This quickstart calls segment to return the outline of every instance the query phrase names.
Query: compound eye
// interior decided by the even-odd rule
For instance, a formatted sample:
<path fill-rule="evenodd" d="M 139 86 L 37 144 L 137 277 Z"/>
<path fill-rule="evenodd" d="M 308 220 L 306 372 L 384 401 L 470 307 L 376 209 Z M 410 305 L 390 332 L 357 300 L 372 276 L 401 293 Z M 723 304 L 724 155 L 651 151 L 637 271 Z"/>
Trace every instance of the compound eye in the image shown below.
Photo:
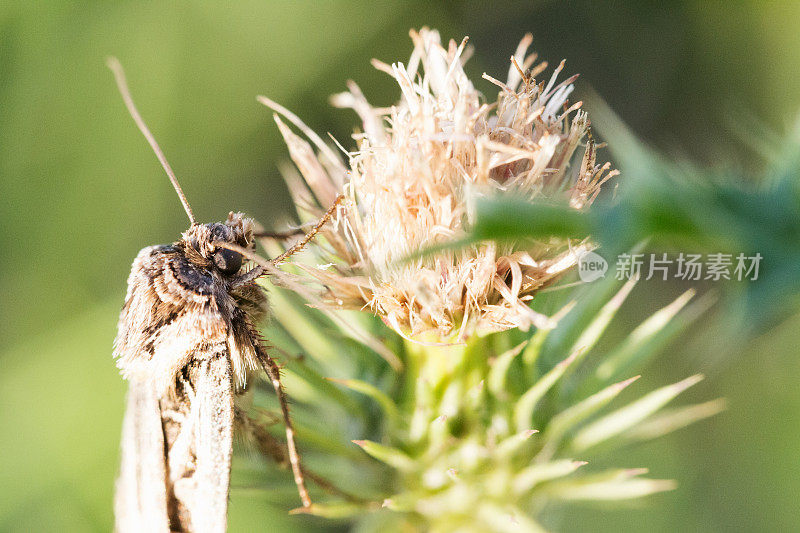
<path fill-rule="evenodd" d="M 237 252 L 225 248 L 221 248 L 213 253 L 213 260 L 216 266 L 223 275 L 229 276 L 237 273 L 240 269 L 242 265 L 242 255 Z"/>

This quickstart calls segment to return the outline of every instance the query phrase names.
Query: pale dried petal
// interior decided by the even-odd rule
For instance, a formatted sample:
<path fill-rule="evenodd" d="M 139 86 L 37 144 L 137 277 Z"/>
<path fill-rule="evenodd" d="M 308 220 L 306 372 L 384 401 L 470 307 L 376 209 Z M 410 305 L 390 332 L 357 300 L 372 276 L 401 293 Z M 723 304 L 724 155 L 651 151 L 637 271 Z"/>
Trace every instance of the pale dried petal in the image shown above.
<path fill-rule="evenodd" d="M 349 91 L 332 97 L 333 105 L 355 109 L 362 122 L 361 133 L 354 135 L 358 149 L 347 153 L 346 166 L 297 117 L 268 99 L 261 99 L 309 137 L 311 144 L 301 140 L 281 120 L 277 121 L 299 171 L 320 205 L 307 207 L 309 216 L 316 216 L 341 192 L 347 199 L 336 218 L 336 225 L 321 232 L 327 241 L 320 258 L 336 267 L 323 269 L 307 266 L 303 268 L 327 288 L 320 302 L 335 308 L 370 309 L 405 337 L 430 336 L 432 331 L 442 342 L 461 342 L 471 335 L 519 327 L 552 327 L 550 320 L 532 311 L 526 302 L 576 264 L 579 253 L 592 248 L 589 243 L 565 240 L 527 245 L 478 245 L 462 251 L 443 252 L 411 261 L 406 258 L 423 250 L 467 235 L 473 222 L 472 206 L 476 197 L 501 194 L 531 199 L 541 196 L 563 199 L 578 210 L 588 207 L 596 197 L 602 184 L 616 174 L 609 165 L 597 166 L 595 143 L 589 139 L 579 167 L 571 168 L 573 157 L 589 131 L 589 120 L 580 103 L 568 104 L 575 77 L 558 80 L 564 61 L 552 72 L 546 84 L 533 79 L 547 64 L 534 65 L 535 55 L 526 55 L 533 38 L 526 34 L 512 58 L 507 84 L 483 74 L 500 89 L 495 103 L 487 104 L 463 71 L 467 40 L 443 47 L 438 32 L 424 28 L 410 33 L 415 48 L 407 65 L 372 60 L 376 68 L 392 76 L 400 87 L 400 103 L 388 109 L 372 107 L 355 82 L 348 82 Z M 294 194 L 306 207 L 309 196 L 292 182 Z"/>

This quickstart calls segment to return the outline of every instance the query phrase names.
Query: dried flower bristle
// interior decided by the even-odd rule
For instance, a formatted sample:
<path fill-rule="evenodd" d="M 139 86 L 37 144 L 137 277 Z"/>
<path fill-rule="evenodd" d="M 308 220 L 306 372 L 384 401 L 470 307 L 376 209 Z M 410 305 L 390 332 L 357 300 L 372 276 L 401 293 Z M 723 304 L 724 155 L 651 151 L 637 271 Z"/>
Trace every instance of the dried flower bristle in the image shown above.
<path fill-rule="evenodd" d="M 347 199 L 337 216 L 337 224 L 322 230 L 328 245 L 323 253 L 326 267 L 303 267 L 327 287 L 321 303 L 347 309 L 370 308 L 403 336 L 445 342 L 461 341 L 473 334 L 527 326 L 549 327 L 549 319 L 532 311 L 526 303 L 539 289 L 551 283 L 576 263 L 578 256 L 592 245 L 579 240 L 509 245 L 481 244 L 457 251 L 447 251 L 404 261 L 417 252 L 467 235 L 473 222 L 472 204 L 480 195 L 510 195 L 531 200 L 540 197 L 567 200 L 574 209 L 585 209 L 594 201 L 603 183 L 617 173 L 595 163 L 595 145 L 589 137 L 580 166 L 570 164 L 589 131 L 589 120 L 580 103 L 567 104 L 575 76 L 558 83 L 563 61 L 545 83 L 533 79 L 547 68 L 545 63 L 535 64 L 536 56 L 526 54 L 532 38 L 526 34 L 513 56 L 506 83 L 483 76 L 500 88 L 496 103 L 486 103 L 464 72 L 466 38 L 459 46 L 451 40 L 447 49 L 442 46 L 438 32 L 424 28 L 411 34 L 415 47 L 407 65 L 373 61 L 373 65 L 394 77 L 403 93 L 399 104 L 386 109 L 371 106 L 355 83 L 349 82 L 349 92 L 333 96 L 333 105 L 355 109 L 362 122 L 363 132 L 353 135 L 359 146 L 346 163 L 294 115 L 268 99 L 261 99 L 299 128 L 318 150 L 294 133 L 276 113 L 275 118 L 302 177 L 287 175 L 296 203 L 311 217 L 318 217 L 341 191 Z"/>

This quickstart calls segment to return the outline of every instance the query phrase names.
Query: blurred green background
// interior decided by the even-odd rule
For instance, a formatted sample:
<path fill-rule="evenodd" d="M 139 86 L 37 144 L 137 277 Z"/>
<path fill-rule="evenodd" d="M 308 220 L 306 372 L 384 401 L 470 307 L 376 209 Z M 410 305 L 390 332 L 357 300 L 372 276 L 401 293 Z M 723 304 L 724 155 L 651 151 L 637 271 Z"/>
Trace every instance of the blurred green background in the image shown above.
<path fill-rule="evenodd" d="M 329 108 L 326 98 L 354 78 L 374 104 L 388 105 L 398 97 L 394 81 L 369 67 L 370 58 L 405 61 L 410 53 L 409 27 L 436 26 L 446 38 L 468 36 L 477 50 L 467 69 L 478 79 L 483 71 L 503 79 L 512 50 L 525 32 L 533 32 L 535 50 L 552 64 L 567 58 L 566 73 L 580 73 L 578 96 L 593 87 L 642 139 L 674 157 L 713 167 L 755 172 L 765 163 L 744 137 L 756 133 L 765 141 L 784 133 L 800 111 L 800 2 L 653 1 L 451 2 L 89 2 L 3 3 L 0 7 L 0 275 L 0 531 L 108 531 L 112 525 L 111 504 L 125 389 L 111 359 L 111 346 L 131 260 L 142 246 L 174 241 L 188 221 L 157 162 L 126 113 L 104 60 L 113 53 L 125 65 L 134 98 L 178 175 L 199 220 L 222 220 L 229 210 L 243 210 L 273 228 L 293 219 L 292 210 L 278 168 L 289 158 L 268 111 L 254 101 L 262 93 L 295 111 L 317 132 L 330 132 L 350 147 L 348 135 L 356 121 L 350 112 Z M 731 404 L 726 413 L 614 459 L 623 466 L 649 466 L 655 477 L 675 477 L 680 489 L 614 510 L 598 507 L 582 508 L 562 517 L 565 531 L 786 531 L 800 527 L 800 460 L 799 315 L 709 363 L 690 338 L 679 341 L 645 371 L 646 385 L 662 384 L 702 369 L 710 375 L 694 400 L 725 396 Z M 234 496 L 230 529 L 300 530 L 308 524 L 274 509 L 260 492 Z M 661 283 L 638 288 L 617 327 L 623 330 L 670 299 L 677 289 Z"/>

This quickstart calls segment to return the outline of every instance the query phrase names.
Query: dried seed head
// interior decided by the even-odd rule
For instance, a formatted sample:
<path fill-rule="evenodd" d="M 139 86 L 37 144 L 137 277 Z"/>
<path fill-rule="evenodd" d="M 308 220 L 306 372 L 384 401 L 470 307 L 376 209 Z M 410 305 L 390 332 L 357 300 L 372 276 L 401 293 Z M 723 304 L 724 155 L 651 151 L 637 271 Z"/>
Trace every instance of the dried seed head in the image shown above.
<path fill-rule="evenodd" d="M 345 165 L 327 145 L 290 112 L 268 100 L 261 99 L 295 125 L 316 145 L 318 153 L 275 115 L 278 124 L 301 176 L 286 175 L 298 205 L 315 217 L 342 191 L 347 198 L 333 227 L 322 230 L 329 245 L 323 253 L 328 267 L 304 267 L 327 288 L 321 303 L 341 308 L 360 309 L 369 307 L 402 335 L 448 342 L 462 340 L 471 334 L 534 325 L 546 328 L 550 320 L 533 312 L 525 302 L 577 262 L 577 256 L 591 245 L 577 241 L 555 240 L 546 243 L 509 245 L 480 244 L 461 251 L 440 253 L 404 263 L 411 253 L 466 235 L 473 221 L 472 204 L 477 195 L 510 195 L 516 198 L 563 197 L 577 210 L 590 206 L 604 182 L 617 173 L 595 163 L 595 144 L 589 139 L 579 166 L 570 167 L 574 154 L 589 130 L 589 120 L 579 103 L 569 106 L 567 102 L 575 77 L 557 82 L 563 61 L 545 83 L 534 79 L 547 65 L 533 65 L 535 57 L 525 55 L 532 38 L 526 35 L 515 54 L 505 83 L 483 75 L 500 89 L 495 103 L 487 104 L 463 71 L 466 39 L 459 45 L 452 41 L 445 50 L 436 31 L 410 32 L 415 48 L 407 65 L 372 63 L 395 78 L 401 88 L 401 102 L 390 108 L 371 107 L 355 83 L 349 83 L 349 92 L 333 96 L 333 105 L 354 109 L 361 119 L 363 132 L 353 135 L 359 146 Z"/>

